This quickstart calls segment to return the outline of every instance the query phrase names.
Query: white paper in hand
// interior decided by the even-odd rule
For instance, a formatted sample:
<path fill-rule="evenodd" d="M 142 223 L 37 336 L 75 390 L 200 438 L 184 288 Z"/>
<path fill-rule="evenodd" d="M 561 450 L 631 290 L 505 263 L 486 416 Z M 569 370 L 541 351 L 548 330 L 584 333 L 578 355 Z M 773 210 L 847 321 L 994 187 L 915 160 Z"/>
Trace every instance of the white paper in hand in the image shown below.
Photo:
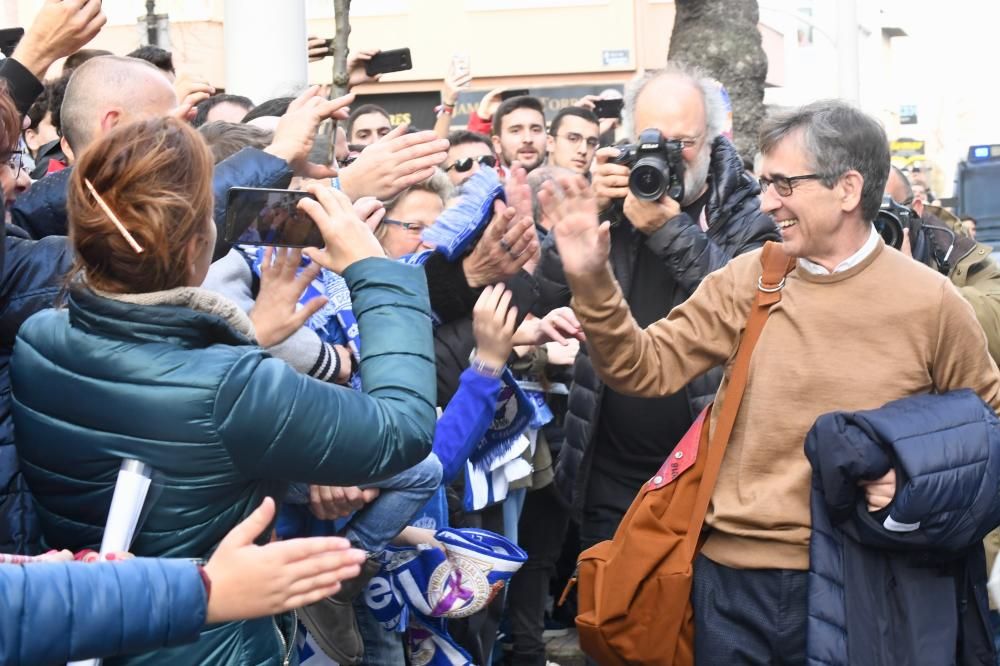
<path fill-rule="evenodd" d="M 100 551 L 101 556 L 111 552 L 126 552 L 130 548 L 150 485 L 153 471 L 151 467 L 135 459 L 124 459 L 121 464 L 105 529 L 103 535 Z M 101 666 L 100 658 L 70 663 L 66 666 Z"/>

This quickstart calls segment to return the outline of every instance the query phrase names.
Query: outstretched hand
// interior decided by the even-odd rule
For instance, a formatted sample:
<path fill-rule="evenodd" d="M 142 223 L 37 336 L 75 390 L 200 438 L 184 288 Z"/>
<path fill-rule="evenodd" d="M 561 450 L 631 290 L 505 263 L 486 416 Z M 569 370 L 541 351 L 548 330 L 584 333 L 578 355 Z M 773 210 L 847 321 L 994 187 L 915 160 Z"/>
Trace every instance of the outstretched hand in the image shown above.
<path fill-rule="evenodd" d="M 319 179 L 324 178 L 331 178 L 337 175 L 337 170 L 327 165 L 316 164 L 309 162 L 308 157 L 313 146 L 319 125 L 328 118 L 344 119 L 348 117 L 348 106 L 354 99 L 354 94 L 349 94 L 329 101 L 321 95 L 319 86 L 312 86 L 289 104 L 287 111 L 280 119 L 275 129 L 272 143 L 264 151 L 287 161 L 297 176 Z"/>
<path fill-rule="evenodd" d="M 215 88 L 204 78 L 194 74 L 182 73 L 175 79 L 174 88 L 180 104 L 169 114 L 183 121 L 192 121 L 197 112 L 195 107 L 215 93 Z"/>
<path fill-rule="evenodd" d="M 267 616 L 302 607 L 338 592 L 342 581 L 358 576 L 366 556 L 363 551 L 351 548 L 348 540 L 338 537 L 305 538 L 274 542 L 258 547 L 254 541 L 268 529 L 275 515 L 274 500 L 266 497 L 260 507 L 228 533 L 204 568 L 211 583 L 211 593 L 208 600 L 206 623 L 211 624 Z"/>
<path fill-rule="evenodd" d="M 395 128 L 379 140 L 365 148 L 353 162 L 340 170 L 339 178 L 342 191 L 354 201 L 364 196 L 373 196 L 382 200 L 388 200 L 408 187 L 432 176 L 439 165 L 447 159 L 449 144 L 446 139 L 440 139 L 433 131 L 424 131 L 406 134 L 407 126 L 402 125 Z"/>
<path fill-rule="evenodd" d="M 311 316 L 327 303 L 326 297 L 316 296 L 299 309 L 298 305 L 299 299 L 312 280 L 318 276 L 321 267 L 314 263 L 299 272 L 302 251 L 283 248 L 276 249 L 267 247 L 261 266 L 260 289 L 250 316 L 260 346 L 266 348 L 284 341 L 302 327 Z"/>
<path fill-rule="evenodd" d="M 582 326 L 570 307 L 561 307 L 551 311 L 542 318 L 529 318 L 525 320 L 515 333 L 513 342 L 515 346 L 532 345 L 540 345 L 550 342 L 554 342 L 567 347 L 572 339 L 581 340 L 585 339 Z"/>
<path fill-rule="evenodd" d="M 34 21 L 21 40 L 12 57 L 23 65 L 39 80 L 44 80 L 46 72 L 55 60 L 75 53 L 95 37 L 108 20 L 103 13 L 101 0 L 46 0 L 42 5 Z"/>
<path fill-rule="evenodd" d="M 505 365 L 513 346 L 512 340 L 517 316 L 517 308 L 510 305 L 513 294 L 502 284 L 485 287 L 473 309 L 473 330 L 476 342 L 476 355 L 483 362 L 493 368 L 500 368 Z"/>
<path fill-rule="evenodd" d="M 610 222 L 599 223 L 596 196 L 582 176 L 564 177 L 557 178 L 558 188 L 553 182 L 546 183 L 539 195 L 543 211 L 555 223 L 552 230 L 565 273 L 569 275 L 587 275 L 600 271 L 608 261 L 610 242 Z"/>

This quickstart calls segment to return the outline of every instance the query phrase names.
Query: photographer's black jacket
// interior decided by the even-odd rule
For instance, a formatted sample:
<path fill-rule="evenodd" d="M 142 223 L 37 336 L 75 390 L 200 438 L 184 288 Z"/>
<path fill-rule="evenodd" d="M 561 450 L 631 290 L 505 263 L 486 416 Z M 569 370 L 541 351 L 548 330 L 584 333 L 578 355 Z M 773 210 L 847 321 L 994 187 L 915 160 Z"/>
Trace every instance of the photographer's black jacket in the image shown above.
<path fill-rule="evenodd" d="M 642 243 L 662 260 L 674 279 L 674 290 L 664 296 L 671 308 L 686 300 L 706 275 L 723 266 L 734 256 L 759 248 L 768 240 L 779 240 L 779 234 L 771 217 L 760 210 L 759 185 L 743 168 L 741 158 L 729 141 L 720 135 L 713 143 L 708 183 L 709 197 L 705 210 L 708 232 L 702 231 L 698 221 L 683 212 L 648 237 L 635 229 L 624 216 L 612 217 L 611 265 L 624 293 L 628 294 L 635 276 L 636 260 Z M 556 481 L 560 492 L 580 510 L 594 454 L 593 446 L 604 387 L 584 352 L 576 361 L 565 426 L 567 441 L 557 462 Z M 569 303 L 570 294 L 552 236 L 543 244 L 542 255 L 535 276 L 539 282 L 540 297 L 535 312 L 541 314 Z M 721 378 L 721 370 L 717 369 L 691 382 L 685 389 L 693 418 L 714 396 Z"/>

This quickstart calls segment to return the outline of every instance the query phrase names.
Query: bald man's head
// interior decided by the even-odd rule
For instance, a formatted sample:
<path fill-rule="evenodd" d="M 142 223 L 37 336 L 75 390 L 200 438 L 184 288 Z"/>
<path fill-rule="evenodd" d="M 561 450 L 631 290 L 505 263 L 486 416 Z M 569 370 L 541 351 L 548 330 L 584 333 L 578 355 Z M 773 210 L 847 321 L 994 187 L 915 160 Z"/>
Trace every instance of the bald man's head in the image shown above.
<path fill-rule="evenodd" d="M 68 84 L 62 106 L 61 117 L 63 135 L 75 155 L 79 155 L 91 143 L 117 125 L 146 118 L 164 116 L 177 105 L 175 92 L 164 74 L 148 62 L 131 57 L 103 56 L 89 60 L 74 71 Z"/>
<path fill-rule="evenodd" d="M 885 194 L 890 196 L 898 203 L 905 205 L 910 205 L 914 197 L 912 186 L 904 173 L 897 167 L 893 165 L 890 168 L 890 173 L 886 183 Z"/>

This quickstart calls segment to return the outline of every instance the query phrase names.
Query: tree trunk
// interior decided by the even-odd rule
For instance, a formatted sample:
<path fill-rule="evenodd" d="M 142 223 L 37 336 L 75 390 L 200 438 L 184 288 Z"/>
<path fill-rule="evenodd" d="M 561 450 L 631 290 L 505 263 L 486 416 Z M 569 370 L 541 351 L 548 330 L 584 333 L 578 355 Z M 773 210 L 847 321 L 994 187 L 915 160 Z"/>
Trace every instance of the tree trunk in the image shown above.
<path fill-rule="evenodd" d="M 329 98 L 333 99 L 349 93 L 349 74 L 347 67 L 349 51 L 348 42 L 351 29 L 349 16 L 351 0 L 334 0 L 335 16 L 335 28 L 332 84 L 330 90 Z M 337 124 L 336 119 L 331 119 L 328 127 L 329 135 L 329 165 L 334 163 Z"/>
<path fill-rule="evenodd" d="M 763 96 L 767 67 L 767 58 L 762 46 L 762 39 L 758 30 L 759 12 L 757 0 L 675 0 L 676 16 L 670 43 L 669 60 L 701 67 L 724 85 L 732 101 L 734 143 L 741 155 L 752 158 L 756 155 L 759 126 L 764 116 Z"/>

